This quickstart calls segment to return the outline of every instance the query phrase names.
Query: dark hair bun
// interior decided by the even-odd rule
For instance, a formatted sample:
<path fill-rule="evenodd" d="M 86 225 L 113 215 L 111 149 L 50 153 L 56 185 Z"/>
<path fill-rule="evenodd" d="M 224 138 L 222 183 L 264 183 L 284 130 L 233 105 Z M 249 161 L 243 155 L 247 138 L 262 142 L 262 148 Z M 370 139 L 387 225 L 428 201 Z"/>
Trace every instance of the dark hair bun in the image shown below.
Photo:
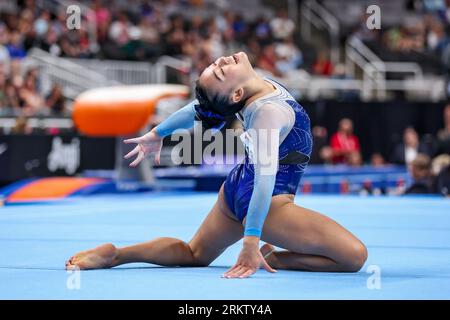
<path fill-rule="evenodd" d="M 205 91 L 201 86 L 197 85 L 195 91 L 196 99 L 200 102 L 194 106 L 196 113 L 195 119 L 198 121 L 202 121 L 202 124 L 205 129 L 214 129 L 219 130 L 225 126 L 226 122 L 226 117 L 214 111 L 209 100 L 208 99 Z"/>

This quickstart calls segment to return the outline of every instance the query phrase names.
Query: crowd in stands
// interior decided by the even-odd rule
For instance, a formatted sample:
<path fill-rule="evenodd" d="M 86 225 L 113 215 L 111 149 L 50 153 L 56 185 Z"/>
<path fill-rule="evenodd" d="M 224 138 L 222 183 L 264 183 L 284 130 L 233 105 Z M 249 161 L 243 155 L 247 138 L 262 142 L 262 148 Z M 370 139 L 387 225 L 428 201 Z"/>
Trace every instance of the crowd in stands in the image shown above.
<path fill-rule="evenodd" d="M 424 194 L 431 194 L 436 193 L 450 195 L 450 104 L 445 107 L 443 112 L 444 126 L 435 137 L 426 134 L 421 140 L 416 130 L 412 127 L 405 128 L 403 132 L 403 140 L 393 148 L 390 154 L 390 158 L 386 159 L 378 152 L 372 154 L 369 164 L 375 167 L 382 167 L 388 164 L 407 165 L 414 183 L 403 191 L 407 194 L 417 193 Z M 329 139 L 326 128 L 319 126 L 312 127 L 314 143 L 313 152 L 310 163 L 315 164 L 324 164 L 335 165 L 344 164 L 353 167 L 361 167 L 363 163 L 359 139 L 353 132 L 353 122 L 349 119 L 345 118 L 340 120 L 337 132 Z"/>
<path fill-rule="evenodd" d="M 366 27 L 367 14 L 362 15 L 361 23 L 355 28 L 353 34 L 366 43 L 383 60 L 400 61 L 405 60 L 417 62 L 427 71 L 438 73 L 444 73 L 450 71 L 450 1 L 418 0 L 413 0 L 409 1 L 405 1 L 406 6 L 404 12 L 408 15 L 404 18 L 400 19 L 397 25 L 370 30 Z"/>
<path fill-rule="evenodd" d="M 149 61 L 153 61 L 162 55 L 173 56 L 191 62 L 190 75 L 196 75 L 218 57 L 242 50 L 247 53 L 253 65 L 276 76 L 284 76 L 300 68 L 321 76 L 344 77 L 344 71 L 330 62 L 327 51 L 318 52 L 314 63 L 306 66 L 299 44 L 295 42 L 296 24 L 289 18 L 286 10 L 279 9 L 273 17 L 262 16 L 251 21 L 246 20 L 239 12 L 221 8 L 215 16 L 189 15 L 185 14 L 206 5 L 202 0 L 174 0 L 136 1 L 118 0 L 112 1 L 94 0 L 85 2 L 92 10 L 92 15 L 83 15 L 80 29 L 69 30 L 66 23 L 67 13 L 63 7 L 57 12 L 40 8 L 36 1 L 28 0 L 19 1 L 0 6 L 0 115 L 6 114 L 18 116 L 16 132 L 27 133 L 26 117 L 34 115 L 55 115 L 68 114 L 67 101 L 63 94 L 62 88 L 56 85 L 44 96 L 41 92 L 37 68 L 25 68 L 23 60 L 33 47 L 40 48 L 56 56 L 74 58 L 92 58 Z M 440 54 L 443 58 L 447 51 L 450 58 L 450 42 L 446 32 L 450 21 L 450 1 L 446 1 L 446 9 L 430 10 L 416 23 L 398 26 L 382 32 L 368 30 L 364 22 L 353 33 L 366 42 L 380 44 L 392 52 L 410 53 L 414 52 Z M 403 141 L 392 150 L 390 159 L 386 159 L 379 153 L 371 154 L 370 163 L 374 166 L 382 166 L 388 163 L 408 165 L 415 180 L 422 182 L 441 173 L 431 169 L 438 162 L 444 167 L 450 153 L 450 105 L 445 108 L 445 126 L 435 139 L 426 143 L 420 140 L 416 131 L 410 127 L 405 129 Z M 359 139 L 353 132 L 353 122 L 349 119 L 341 119 L 337 132 L 329 138 L 326 128 L 318 126 L 313 128 L 315 149 L 310 163 L 345 164 L 356 167 L 363 165 Z M 436 182 L 427 184 L 428 191 L 436 190 Z M 87 27 L 96 25 L 93 37 Z M 411 10 L 422 10 L 413 6 Z"/>
<path fill-rule="evenodd" d="M 7 106 L 15 112 L 22 110 L 24 115 L 38 114 L 46 110 L 45 103 L 55 104 L 55 95 L 60 95 L 60 89 L 55 87 L 52 91 L 53 98 L 40 96 L 35 71 L 24 70 L 21 62 L 32 48 L 37 47 L 57 56 L 73 58 L 92 58 L 153 61 L 162 55 L 168 55 L 189 61 L 192 65 L 191 73 L 197 74 L 218 57 L 245 49 L 254 65 L 277 76 L 281 76 L 303 65 L 302 52 L 294 41 L 295 24 L 287 15 L 286 10 L 279 10 L 273 18 L 262 16 L 252 21 L 247 21 L 240 13 L 225 9 L 215 16 L 187 15 L 183 14 L 206 4 L 202 1 L 165 0 L 151 1 L 125 1 L 114 1 L 94 0 L 86 3 L 92 10 L 92 15 L 82 15 L 79 29 L 68 30 L 66 9 L 62 7 L 56 12 L 40 8 L 36 1 L 24 0 L 10 3 L 0 7 L 0 108 L 5 114 Z M 97 27 L 93 37 L 88 27 L 93 25 Z M 59 105 L 55 108 L 49 106 L 54 112 L 65 109 Z"/>
<path fill-rule="evenodd" d="M 48 95 L 42 96 L 39 87 L 38 69 L 34 68 L 30 68 L 24 73 L 22 73 L 20 60 L 13 60 L 9 66 L 8 71 L 5 64 L 0 65 L 0 115 L 13 115 L 19 117 L 26 117 L 34 115 L 60 115 L 65 113 L 66 109 L 66 100 L 62 92 L 61 87 L 55 84 Z"/>

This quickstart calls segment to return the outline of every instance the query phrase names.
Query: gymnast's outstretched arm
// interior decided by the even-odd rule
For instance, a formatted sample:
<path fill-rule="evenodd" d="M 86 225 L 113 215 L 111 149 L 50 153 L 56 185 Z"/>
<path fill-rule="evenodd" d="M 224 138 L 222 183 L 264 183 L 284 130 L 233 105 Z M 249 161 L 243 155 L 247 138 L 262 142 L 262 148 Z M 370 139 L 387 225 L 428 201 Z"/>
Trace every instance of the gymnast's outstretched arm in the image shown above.
<path fill-rule="evenodd" d="M 159 136 L 163 138 L 171 134 L 178 129 L 189 129 L 193 127 L 195 123 L 195 113 L 196 115 L 195 106 L 199 102 L 195 99 L 185 106 L 172 114 L 165 120 L 158 125 L 153 129 L 157 134 Z"/>
<path fill-rule="evenodd" d="M 171 134 L 178 129 L 191 129 L 195 124 L 195 114 L 196 116 L 195 106 L 199 102 L 195 99 L 185 106 L 172 114 L 165 120 L 146 134 L 140 137 L 124 140 L 125 144 L 133 143 L 137 143 L 137 146 L 125 156 L 125 160 L 137 154 L 136 159 L 129 165 L 133 167 L 137 166 L 145 157 L 151 153 L 155 153 L 155 161 L 158 165 L 160 161 L 160 153 L 162 146 L 162 142 L 163 138 Z"/>

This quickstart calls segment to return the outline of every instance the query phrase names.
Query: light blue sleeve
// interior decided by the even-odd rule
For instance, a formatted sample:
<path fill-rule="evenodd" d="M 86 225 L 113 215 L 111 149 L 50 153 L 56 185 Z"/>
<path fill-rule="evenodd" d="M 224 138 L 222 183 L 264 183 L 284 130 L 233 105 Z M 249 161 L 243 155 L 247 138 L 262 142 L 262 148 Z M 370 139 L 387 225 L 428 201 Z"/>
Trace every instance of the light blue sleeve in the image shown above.
<path fill-rule="evenodd" d="M 280 106 L 266 104 L 258 108 L 252 116 L 248 127 L 253 147 L 253 152 L 252 159 L 254 166 L 254 186 L 247 213 L 245 227 L 244 236 L 254 236 L 261 237 L 263 226 L 269 210 L 276 179 L 278 168 L 279 146 L 281 133 L 291 125 L 292 121 L 291 115 L 280 109 Z"/>
<path fill-rule="evenodd" d="M 248 209 L 245 227 L 244 236 L 254 236 L 261 237 L 263 225 L 269 210 L 276 179 L 276 173 L 269 175 L 261 174 L 261 170 L 255 166 L 254 188 Z"/>
<path fill-rule="evenodd" d="M 198 103 L 197 98 L 191 102 L 177 111 L 170 115 L 167 119 L 162 122 L 155 128 L 156 132 L 160 137 L 164 137 L 172 134 L 175 130 L 180 129 L 189 129 L 193 127 L 195 123 L 195 114 L 196 114 L 194 106 Z"/>

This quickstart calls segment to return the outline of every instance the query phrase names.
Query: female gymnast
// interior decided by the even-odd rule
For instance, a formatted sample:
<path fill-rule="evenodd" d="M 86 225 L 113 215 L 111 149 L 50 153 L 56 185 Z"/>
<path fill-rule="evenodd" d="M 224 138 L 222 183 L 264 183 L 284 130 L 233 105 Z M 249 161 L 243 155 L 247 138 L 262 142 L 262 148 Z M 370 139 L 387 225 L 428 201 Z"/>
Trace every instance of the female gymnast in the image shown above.
<path fill-rule="evenodd" d="M 137 166 L 148 154 L 154 154 L 158 163 L 163 138 L 180 128 L 188 129 L 201 122 L 206 127 L 220 129 L 229 115 L 236 115 L 243 124 L 246 150 L 245 160 L 230 172 L 220 190 L 215 204 L 189 243 L 177 239 L 165 237 L 118 249 L 112 244 L 105 244 L 90 250 L 77 253 L 66 262 L 66 269 L 88 269 L 109 268 L 127 263 L 144 262 L 165 266 L 207 266 L 213 261 L 228 247 L 243 238 L 243 245 L 236 263 L 221 276 L 228 278 L 245 278 L 251 276 L 261 267 L 270 272 L 280 269 L 329 272 L 356 272 L 361 269 L 367 258 L 367 250 L 362 242 L 336 222 L 321 214 L 294 204 L 294 199 L 299 183 L 310 157 L 312 146 L 309 116 L 283 86 L 270 79 L 259 76 L 252 67 L 245 52 L 240 52 L 231 56 L 219 58 L 202 72 L 196 85 L 196 99 L 172 115 L 145 135 L 123 141 L 138 144 L 125 158 L 137 156 L 130 166 Z M 260 240 L 267 242 L 259 249 Z M 277 251 L 274 246 L 285 249 Z"/>

